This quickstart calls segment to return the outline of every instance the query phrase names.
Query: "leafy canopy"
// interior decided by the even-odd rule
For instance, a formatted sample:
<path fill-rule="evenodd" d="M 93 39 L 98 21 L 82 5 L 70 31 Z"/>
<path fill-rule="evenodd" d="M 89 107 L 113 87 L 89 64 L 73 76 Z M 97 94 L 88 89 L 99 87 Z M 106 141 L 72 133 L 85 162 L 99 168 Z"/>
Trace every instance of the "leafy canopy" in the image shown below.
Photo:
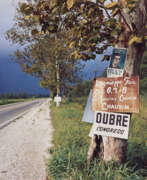
<path fill-rule="evenodd" d="M 28 34 L 22 41 L 26 40 L 30 41 L 32 38 L 41 36 L 45 34 L 55 34 L 61 31 L 65 30 L 69 33 L 66 42 L 69 48 L 73 50 L 70 56 L 79 59 L 87 60 L 90 59 L 95 59 L 97 54 L 102 54 L 105 49 L 109 46 L 115 45 L 119 42 L 123 42 L 125 47 L 135 44 L 139 44 L 147 40 L 147 19 L 145 13 L 147 14 L 147 3 L 143 0 L 119 0 L 115 1 L 103 0 L 90 1 L 86 0 L 38 0 L 37 2 L 35 1 L 30 2 L 20 3 L 18 8 L 18 12 L 21 12 L 21 16 L 17 16 L 17 26 L 22 28 L 22 20 L 24 28 L 24 23 L 27 28 Z M 15 36 L 19 37 L 19 33 Z"/>

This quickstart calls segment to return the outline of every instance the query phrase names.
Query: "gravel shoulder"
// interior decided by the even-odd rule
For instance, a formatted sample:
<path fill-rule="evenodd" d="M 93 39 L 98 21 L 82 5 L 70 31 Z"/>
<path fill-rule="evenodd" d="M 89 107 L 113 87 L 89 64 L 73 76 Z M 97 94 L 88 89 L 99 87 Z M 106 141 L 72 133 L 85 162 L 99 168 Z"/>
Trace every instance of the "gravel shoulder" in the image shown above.
<path fill-rule="evenodd" d="M 53 128 L 51 122 L 49 106 L 47 99 L 43 104 L 33 107 L 29 112 L 6 127 L 0 130 L 0 180 L 45 180 L 46 176 L 45 159 L 51 158 L 48 153 L 48 149 L 52 146 L 51 140 L 52 142 L 52 138 Z"/>

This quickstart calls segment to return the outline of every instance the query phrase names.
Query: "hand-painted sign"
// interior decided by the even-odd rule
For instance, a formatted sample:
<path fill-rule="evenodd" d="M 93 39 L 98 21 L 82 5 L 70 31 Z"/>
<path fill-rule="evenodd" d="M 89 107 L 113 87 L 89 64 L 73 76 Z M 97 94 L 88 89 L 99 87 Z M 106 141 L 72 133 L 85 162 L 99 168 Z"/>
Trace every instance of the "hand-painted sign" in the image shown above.
<path fill-rule="evenodd" d="M 128 77 L 108 78 L 97 78 L 94 82 L 92 96 L 92 110 L 95 111 L 114 112 L 131 112 L 138 113 L 139 111 L 139 78 L 138 76 L 134 76 L 132 77 Z"/>
<path fill-rule="evenodd" d="M 86 106 L 82 119 L 82 121 L 86 122 L 93 123 L 94 119 L 94 112 L 92 110 L 92 105 L 91 107 L 92 103 L 92 90 L 90 90 L 90 91 L 87 102 Z"/>
<path fill-rule="evenodd" d="M 99 135 L 101 135 L 115 137 L 124 139 L 128 139 L 128 134 L 130 118 L 130 114 L 113 113 L 109 112 L 97 112 L 99 111 L 95 112 L 95 117 L 93 125 L 89 135 L 91 138 L 94 134 Z"/>
<path fill-rule="evenodd" d="M 126 57 L 127 49 L 123 48 L 114 48 L 113 51 L 110 62 L 109 68 L 107 70 L 107 77 L 121 77 L 123 76 L 124 66 Z"/>

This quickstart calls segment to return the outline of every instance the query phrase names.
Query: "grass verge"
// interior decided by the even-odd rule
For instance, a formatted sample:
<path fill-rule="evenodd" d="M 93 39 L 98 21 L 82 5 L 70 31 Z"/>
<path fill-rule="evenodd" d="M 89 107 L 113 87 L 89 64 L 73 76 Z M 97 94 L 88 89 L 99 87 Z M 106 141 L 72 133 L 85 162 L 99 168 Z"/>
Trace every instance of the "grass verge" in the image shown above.
<path fill-rule="evenodd" d="M 86 102 L 86 98 L 81 98 L 77 99 L 73 102 L 64 102 L 60 108 L 56 108 L 53 104 L 51 108 L 51 113 L 53 121 L 52 122 L 55 129 L 54 133 L 53 140 L 54 147 L 50 151 L 52 158 L 48 164 L 48 179 L 51 180 L 143 180 L 147 179 L 147 170 L 146 172 L 147 164 L 147 155 L 146 146 L 147 148 L 146 140 L 147 136 L 145 133 L 147 129 L 146 122 L 147 118 L 147 114 L 146 112 L 147 108 L 147 104 L 144 96 L 141 100 L 141 112 L 137 115 L 133 115 L 131 124 L 130 129 L 130 136 L 128 142 L 127 161 L 124 165 L 116 166 L 114 162 L 111 162 L 106 165 L 103 161 L 99 162 L 96 159 L 91 167 L 87 166 L 87 153 L 90 139 L 88 136 L 90 129 L 92 125 L 81 121 Z"/>

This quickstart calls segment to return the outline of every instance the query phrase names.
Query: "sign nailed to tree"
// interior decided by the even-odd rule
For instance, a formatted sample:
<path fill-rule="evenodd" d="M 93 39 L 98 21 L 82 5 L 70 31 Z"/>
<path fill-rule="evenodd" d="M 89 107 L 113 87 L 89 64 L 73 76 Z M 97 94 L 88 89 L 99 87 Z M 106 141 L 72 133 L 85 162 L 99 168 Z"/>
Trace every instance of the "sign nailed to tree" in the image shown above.
<path fill-rule="evenodd" d="M 94 134 L 101 135 L 115 137 L 124 139 L 128 139 L 128 132 L 129 128 L 130 114 L 113 113 L 111 112 L 100 112 L 96 111 L 95 113 L 95 117 L 93 125 L 89 135 L 91 138 Z"/>
<path fill-rule="evenodd" d="M 93 111 L 115 112 L 127 112 L 138 113 L 139 111 L 139 78 L 138 76 L 134 76 L 132 77 L 128 77 L 108 78 L 98 78 L 94 81 L 92 97 L 92 107 Z"/>

